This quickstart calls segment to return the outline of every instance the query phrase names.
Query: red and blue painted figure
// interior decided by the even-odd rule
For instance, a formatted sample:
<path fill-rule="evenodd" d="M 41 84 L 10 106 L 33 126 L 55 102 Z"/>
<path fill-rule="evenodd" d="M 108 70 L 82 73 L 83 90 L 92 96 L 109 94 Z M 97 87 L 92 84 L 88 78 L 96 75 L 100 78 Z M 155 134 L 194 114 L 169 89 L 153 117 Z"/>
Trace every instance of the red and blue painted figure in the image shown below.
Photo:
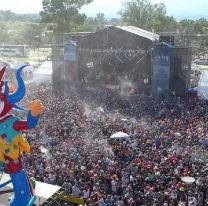
<path fill-rule="evenodd" d="M 30 153 L 30 146 L 29 144 L 23 135 L 22 132 L 29 129 L 35 128 L 38 122 L 40 115 L 43 111 L 43 105 L 39 100 L 35 100 L 30 103 L 28 107 L 27 116 L 27 120 L 21 120 L 17 117 L 9 114 L 12 109 L 13 108 L 21 110 L 25 110 L 16 105 L 25 95 L 26 89 L 24 81 L 21 75 L 22 70 L 27 66 L 25 65 L 18 69 L 16 75 L 16 79 L 18 83 L 18 87 L 16 92 L 14 86 L 9 86 L 7 82 L 2 80 L 6 69 L 5 65 L 0 71 L 0 168 L 6 167 L 10 175 L 11 180 L 1 185 L 0 184 L 0 188 L 12 182 L 13 186 L 14 195 L 10 202 L 10 206 L 28 206 L 32 205 L 35 200 L 35 196 L 29 179 L 23 165 L 22 152 Z"/>

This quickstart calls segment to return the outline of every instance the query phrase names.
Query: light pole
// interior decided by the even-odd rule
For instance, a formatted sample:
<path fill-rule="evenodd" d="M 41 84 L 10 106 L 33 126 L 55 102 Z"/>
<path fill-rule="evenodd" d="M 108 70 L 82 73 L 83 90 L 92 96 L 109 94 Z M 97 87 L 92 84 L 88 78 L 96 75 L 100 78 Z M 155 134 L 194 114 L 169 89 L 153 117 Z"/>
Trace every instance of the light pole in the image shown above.
<path fill-rule="evenodd" d="M 184 176 L 186 177 L 182 177 L 181 180 L 185 183 L 186 187 L 186 206 L 190 205 L 189 204 L 189 199 L 188 192 L 189 186 L 191 186 L 195 181 L 195 179 L 194 178 L 189 176 Z"/>

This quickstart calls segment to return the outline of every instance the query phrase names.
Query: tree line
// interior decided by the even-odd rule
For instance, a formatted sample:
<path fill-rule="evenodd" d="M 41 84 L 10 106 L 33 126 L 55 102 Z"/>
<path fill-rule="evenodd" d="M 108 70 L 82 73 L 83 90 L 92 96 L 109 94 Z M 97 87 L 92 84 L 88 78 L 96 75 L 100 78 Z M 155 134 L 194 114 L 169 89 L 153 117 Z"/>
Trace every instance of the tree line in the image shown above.
<path fill-rule="evenodd" d="M 38 22 L 40 18 L 39 14 L 17 14 L 9 10 L 5 10 L 7 11 L 0 10 L 0 20 L 3 21 L 16 21 L 31 22 Z"/>
<path fill-rule="evenodd" d="M 41 22 L 48 23 L 52 23 L 54 27 L 54 31 L 63 32 L 67 32 L 78 29 L 82 29 L 81 25 L 89 24 L 98 26 L 99 27 L 109 23 L 129 25 L 135 26 L 144 29 L 151 31 L 158 32 L 179 32 L 195 34 L 202 34 L 208 32 L 208 21 L 204 19 L 195 20 L 185 19 L 178 21 L 172 16 L 168 16 L 165 4 L 161 3 L 154 4 L 149 1 L 151 0 L 132 0 L 125 3 L 123 7 L 122 11 L 119 12 L 121 19 L 114 20 L 106 20 L 103 14 L 99 14 L 94 18 L 87 18 L 86 15 L 79 12 L 81 7 L 92 2 L 94 0 L 53 0 L 49 1 L 47 0 L 43 0 L 43 9 L 40 13 Z"/>
<path fill-rule="evenodd" d="M 197 20 L 185 19 L 178 21 L 172 16 L 167 15 L 166 6 L 162 3 L 154 4 L 149 1 L 151 0 L 133 0 L 129 1 L 123 5 L 123 9 L 119 13 L 121 18 L 117 18 L 107 19 L 103 13 L 98 13 L 96 17 L 87 17 L 86 14 L 81 13 L 80 10 L 84 5 L 90 4 L 93 0 L 43 0 L 42 2 L 43 8 L 39 15 L 30 14 L 22 15 L 16 14 L 10 11 L 0 11 L 0 25 L 2 29 L 0 36 L 0 42 L 8 43 L 35 44 L 40 41 L 46 41 L 47 44 L 47 38 L 41 38 L 46 31 L 49 30 L 54 34 L 59 33 L 64 33 L 84 31 L 95 31 L 103 28 L 107 25 L 131 25 L 157 33 L 166 32 L 187 35 L 207 34 L 208 30 L 208 21 L 202 18 Z"/>

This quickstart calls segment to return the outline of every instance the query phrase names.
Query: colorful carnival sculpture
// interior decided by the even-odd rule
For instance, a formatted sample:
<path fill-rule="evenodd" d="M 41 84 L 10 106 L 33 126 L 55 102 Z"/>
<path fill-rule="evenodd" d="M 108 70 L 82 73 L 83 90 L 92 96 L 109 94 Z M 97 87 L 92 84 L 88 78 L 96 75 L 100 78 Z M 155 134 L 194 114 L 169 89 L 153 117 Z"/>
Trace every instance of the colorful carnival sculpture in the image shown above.
<path fill-rule="evenodd" d="M 17 117 L 9 114 L 12 108 L 23 110 L 16 105 L 25 95 L 26 90 L 24 82 L 21 76 L 21 72 L 26 65 L 24 65 L 18 69 L 16 75 L 16 79 L 18 83 L 18 89 L 14 92 L 14 87 L 9 87 L 8 83 L 2 80 L 6 67 L 5 65 L 0 71 L 0 168 L 5 167 L 9 173 L 11 180 L 0 185 L 0 189 L 11 182 L 13 186 L 14 195 L 10 201 L 10 206 L 27 206 L 32 205 L 35 200 L 35 196 L 29 179 L 24 169 L 22 156 L 22 152 L 30 153 L 30 145 L 22 134 L 22 131 L 29 129 L 35 128 L 37 124 L 39 119 L 39 115 L 43 112 L 43 107 L 42 103 L 38 100 L 31 102 L 28 107 L 27 120 L 21 120 Z"/>

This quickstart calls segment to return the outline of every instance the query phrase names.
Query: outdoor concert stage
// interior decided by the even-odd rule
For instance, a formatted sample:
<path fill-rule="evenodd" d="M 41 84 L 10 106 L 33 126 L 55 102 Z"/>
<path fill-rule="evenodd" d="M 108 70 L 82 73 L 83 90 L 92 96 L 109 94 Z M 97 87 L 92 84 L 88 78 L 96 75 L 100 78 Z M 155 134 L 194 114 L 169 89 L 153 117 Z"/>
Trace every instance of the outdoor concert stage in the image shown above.
<path fill-rule="evenodd" d="M 61 187 L 48 184 L 40 182 L 37 181 L 36 184 L 35 193 L 37 197 L 36 204 L 38 206 L 45 202 L 47 200 L 53 195 L 61 189 Z M 14 194 L 12 193 L 7 193 L 0 195 L 0 206 L 8 206 L 9 204 L 8 199 Z M 0 184 L 1 184 L 9 180 L 10 178 L 8 174 L 3 174 L 2 179 L 1 177 Z M 12 184 L 8 184 L 6 188 L 0 189 L 0 193 L 2 191 L 8 190 L 11 190 L 12 188 Z"/>

